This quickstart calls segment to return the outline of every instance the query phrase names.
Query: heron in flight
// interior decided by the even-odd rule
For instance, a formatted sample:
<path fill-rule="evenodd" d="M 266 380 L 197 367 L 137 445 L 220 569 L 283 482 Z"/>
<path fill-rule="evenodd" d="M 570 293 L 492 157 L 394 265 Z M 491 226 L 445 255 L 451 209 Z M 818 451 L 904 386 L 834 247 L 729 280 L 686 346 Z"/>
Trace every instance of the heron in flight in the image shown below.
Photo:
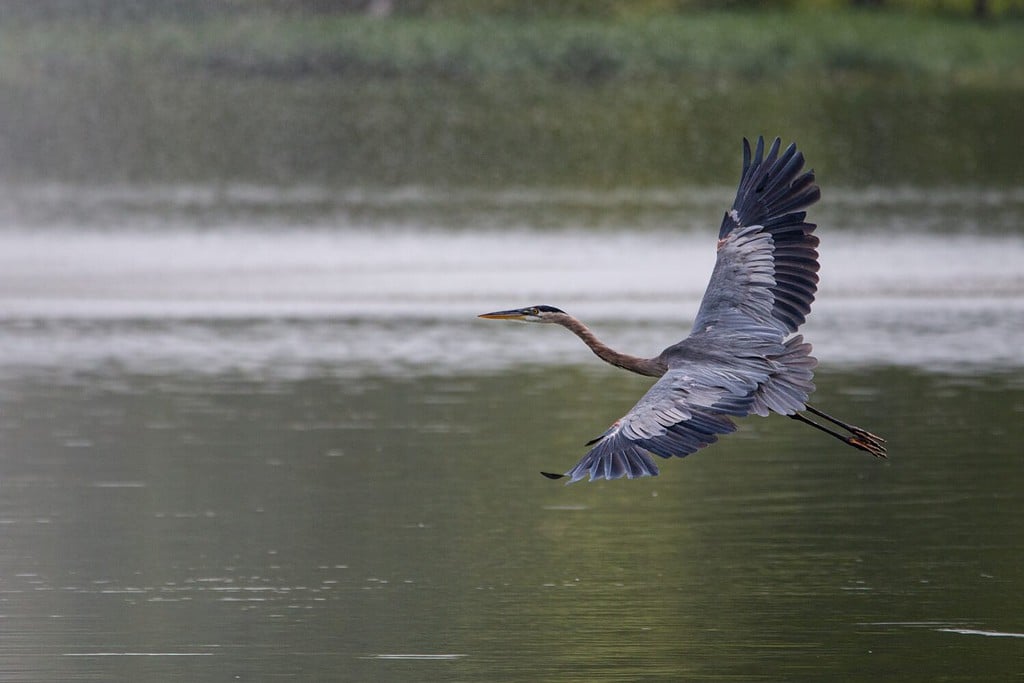
<path fill-rule="evenodd" d="M 850 446 L 885 459 L 885 439 L 842 421 L 806 403 L 814 388 L 812 347 L 796 332 L 809 313 L 817 289 L 819 264 L 814 224 L 806 222 L 806 208 L 821 198 L 813 171 L 801 173 L 805 159 L 794 143 L 780 154 L 781 139 L 776 138 L 766 153 L 764 139 L 759 137 L 753 155 L 749 141 L 743 140 L 743 168 L 735 201 L 723 219 L 718 235 L 716 263 L 690 334 L 652 358 L 635 357 L 609 348 L 581 321 L 554 306 L 542 305 L 483 314 L 480 318 L 558 324 L 573 332 L 603 361 L 638 374 L 659 378 L 636 405 L 601 435 L 587 444 L 593 448 L 566 474 L 543 473 L 550 478 L 568 477 L 570 484 L 589 476 L 590 480 L 656 476 L 659 470 L 651 454 L 664 458 L 683 457 L 715 442 L 719 435 L 736 431 L 731 417 L 777 413 L 811 426 Z"/>

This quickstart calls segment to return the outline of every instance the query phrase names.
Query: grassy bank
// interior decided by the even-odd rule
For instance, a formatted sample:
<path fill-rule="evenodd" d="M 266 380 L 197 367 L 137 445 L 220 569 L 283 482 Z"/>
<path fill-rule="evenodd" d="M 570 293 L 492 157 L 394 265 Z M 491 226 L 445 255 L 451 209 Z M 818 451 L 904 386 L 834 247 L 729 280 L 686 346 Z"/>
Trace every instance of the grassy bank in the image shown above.
<path fill-rule="evenodd" d="M 985 24 L 917 14 L 800 12 L 694 13 L 607 20 L 395 17 L 273 15 L 213 16 L 193 22 L 158 20 L 127 24 L 78 20 L 0 24 L 0 178 L 86 182 L 237 182 L 360 185 L 433 184 L 605 186 L 733 182 L 739 138 L 763 132 L 799 140 L 820 172 L 839 184 L 1012 184 L 1024 182 L 1024 171 L 1013 141 L 1024 135 L 1024 24 L 1007 21 Z"/>
<path fill-rule="evenodd" d="M 621 80 L 676 81 L 682 79 L 826 79 L 835 77 L 932 79 L 953 84 L 981 84 L 1024 88 L 1024 23 L 1014 20 L 982 24 L 948 17 L 889 12 L 763 12 L 669 14 L 617 20 L 542 18 L 525 21 L 505 17 L 445 19 L 408 17 L 373 19 L 355 15 L 304 16 L 300 15 L 250 14 L 234 17 L 213 16 L 198 22 L 95 23 L 83 20 L 0 26 L 0 67 L 5 78 L 94 64 L 106 67 L 128 64 L 157 66 L 175 71 L 291 79 L 312 77 L 369 78 L 429 78 L 477 82 L 492 79 L 541 79 L 595 84 Z"/>

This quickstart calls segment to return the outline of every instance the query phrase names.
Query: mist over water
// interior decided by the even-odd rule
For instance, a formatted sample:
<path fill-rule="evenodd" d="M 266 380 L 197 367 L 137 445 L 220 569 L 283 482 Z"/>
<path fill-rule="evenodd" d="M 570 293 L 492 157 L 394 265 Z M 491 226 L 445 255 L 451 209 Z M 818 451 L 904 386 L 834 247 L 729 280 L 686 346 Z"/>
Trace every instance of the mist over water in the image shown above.
<path fill-rule="evenodd" d="M 264 371 L 358 374 L 397 371 L 440 373 L 485 370 L 531 364 L 586 364 L 592 360 L 574 338 L 559 331 L 482 322 L 475 315 L 492 309 L 542 303 L 557 305 L 592 323 L 610 342 L 641 355 L 653 355 L 685 334 L 703 293 L 714 259 L 713 229 L 725 191 L 684 189 L 677 193 L 625 193 L 617 197 L 560 192 L 437 194 L 409 191 L 351 193 L 338 197 L 321 190 L 284 191 L 238 187 L 220 199 L 194 188 L 121 188 L 71 192 L 32 188 L 36 196 L 50 197 L 50 208 L 9 206 L 0 238 L 0 315 L 7 321 L 0 361 L 7 369 L 49 365 L 82 369 L 112 361 L 140 371 L 150 367 L 207 373 L 259 367 Z M 915 194 L 838 191 L 839 200 L 818 213 L 822 270 L 818 302 L 804 330 L 824 363 L 834 365 L 895 365 L 970 371 L 1017 367 L 1024 359 L 1017 331 L 1024 312 L 1024 239 L 999 229 L 1007 203 L 1020 205 L 1016 194 L 964 193 L 954 206 L 971 203 L 975 219 L 993 230 L 954 224 L 946 194 L 935 190 L 935 202 Z M 546 216 L 547 225 L 499 225 L 520 204 Z M 890 226 L 878 226 L 879 205 L 901 205 L 900 200 L 919 205 Z M 621 216 L 622 225 L 589 225 L 588 216 L 599 207 Z M 411 204 L 423 207 L 430 224 L 413 226 Z M 352 214 L 373 205 L 375 216 L 360 219 Z M 624 225 L 629 212 L 640 214 L 638 227 Z M 456 226 L 444 229 L 446 205 Z M 850 215 L 847 204 L 866 208 Z M 79 228 L 66 221 L 83 216 Z"/>

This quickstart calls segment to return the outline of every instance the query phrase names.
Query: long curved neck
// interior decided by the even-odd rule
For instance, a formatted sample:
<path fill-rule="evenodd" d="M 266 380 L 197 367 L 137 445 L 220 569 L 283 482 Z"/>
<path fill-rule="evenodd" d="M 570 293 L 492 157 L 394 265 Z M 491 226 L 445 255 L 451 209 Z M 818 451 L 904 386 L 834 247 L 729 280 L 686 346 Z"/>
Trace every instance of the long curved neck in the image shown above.
<path fill-rule="evenodd" d="M 618 352 L 600 341 L 589 328 L 573 316 L 564 313 L 552 320 L 575 334 L 600 358 L 610 364 L 645 376 L 660 377 L 667 371 L 667 366 L 658 360 L 638 357 Z"/>

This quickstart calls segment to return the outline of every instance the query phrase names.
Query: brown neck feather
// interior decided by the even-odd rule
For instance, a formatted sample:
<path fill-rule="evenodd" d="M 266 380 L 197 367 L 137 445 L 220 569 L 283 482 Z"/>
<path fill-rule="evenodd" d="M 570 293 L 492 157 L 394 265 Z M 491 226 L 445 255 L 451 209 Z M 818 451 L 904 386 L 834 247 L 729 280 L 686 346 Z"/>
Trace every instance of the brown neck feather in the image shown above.
<path fill-rule="evenodd" d="M 589 328 L 577 319 L 570 315 L 561 313 L 552 321 L 561 325 L 574 333 L 601 359 L 613 365 L 645 376 L 660 377 L 667 371 L 667 366 L 657 359 L 650 359 L 633 356 L 621 353 L 612 349 L 599 340 Z"/>

